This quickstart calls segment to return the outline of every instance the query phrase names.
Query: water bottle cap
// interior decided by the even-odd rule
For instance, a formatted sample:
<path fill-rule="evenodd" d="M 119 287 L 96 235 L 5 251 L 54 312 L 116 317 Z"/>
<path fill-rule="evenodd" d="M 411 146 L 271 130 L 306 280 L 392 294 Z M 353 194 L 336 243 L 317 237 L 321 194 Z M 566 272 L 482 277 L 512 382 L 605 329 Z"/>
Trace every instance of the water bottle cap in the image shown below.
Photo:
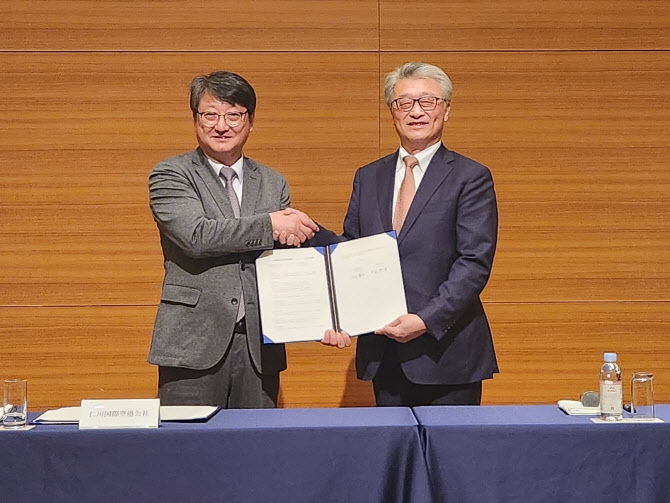
<path fill-rule="evenodd" d="M 604 353 L 604 361 L 609 363 L 613 363 L 617 361 L 617 353 L 613 352 L 606 352 L 608 353 Z"/>

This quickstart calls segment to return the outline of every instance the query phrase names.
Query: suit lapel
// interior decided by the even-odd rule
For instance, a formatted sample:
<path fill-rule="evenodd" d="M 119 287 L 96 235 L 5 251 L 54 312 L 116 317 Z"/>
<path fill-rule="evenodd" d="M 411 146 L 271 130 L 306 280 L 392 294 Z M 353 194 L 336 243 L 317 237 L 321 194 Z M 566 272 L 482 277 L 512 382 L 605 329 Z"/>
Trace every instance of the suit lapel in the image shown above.
<path fill-rule="evenodd" d="M 426 204 L 444 181 L 447 176 L 453 169 L 451 162 L 454 158 L 453 154 L 442 145 L 441 145 L 433 157 L 425 173 L 413 199 L 406 218 L 398 238 L 398 242 L 402 241 Z"/>
<path fill-rule="evenodd" d="M 397 150 L 394 155 L 390 155 L 383 159 L 377 171 L 377 188 L 378 202 L 381 219 L 384 230 L 389 231 L 393 229 L 392 219 L 393 207 L 392 209 L 396 167 L 398 155 Z"/>
<path fill-rule="evenodd" d="M 193 164 L 195 169 L 196 175 L 201 178 L 214 200 L 224 216 L 230 218 L 234 218 L 234 213 L 230 201 L 221 181 L 216 175 L 212 167 L 203 152 L 198 147 L 193 159 Z"/>
<path fill-rule="evenodd" d="M 250 216 L 254 214 L 259 195 L 260 183 L 260 174 L 257 168 L 247 157 L 244 158 L 243 177 L 243 186 L 241 210 L 240 215 L 243 216 Z"/>

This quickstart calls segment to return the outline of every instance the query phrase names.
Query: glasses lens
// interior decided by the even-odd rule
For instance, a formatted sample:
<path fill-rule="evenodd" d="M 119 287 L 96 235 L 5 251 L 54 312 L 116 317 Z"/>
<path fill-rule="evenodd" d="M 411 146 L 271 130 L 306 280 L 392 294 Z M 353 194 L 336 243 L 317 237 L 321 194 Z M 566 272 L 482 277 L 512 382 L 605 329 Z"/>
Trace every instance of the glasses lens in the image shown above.
<path fill-rule="evenodd" d="M 218 114 L 210 112 L 205 113 L 201 114 L 201 119 L 204 125 L 208 126 L 212 126 L 218 122 L 219 116 Z"/>
<path fill-rule="evenodd" d="M 405 98 L 397 99 L 396 101 L 396 105 L 399 110 L 405 112 L 411 111 L 414 107 L 414 103 L 418 102 L 420 107 L 425 111 L 430 111 L 436 108 L 439 98 L 431 96 L 425 96 L 418 99 Z"/>
<path fill-rule="evenodd" d="M 432 110 L 436 107 L 437 103 L 437 97 L 428 96 L 427 97 L 423 97 L 418 100 L 420 105 L 422 109 L 427 110 Z"/>
<path fill-rule="evenodd" d="M 405 112 L 411 110 L 413 106 L 415 100 L 404 98 L 401 99 L 397 99 L 396 101 L 396 105 L 399 110 Z"/>
<path fill-rule="evenodd" d="M 232 127 L 233 127 L 239 124 L 242 118 L 242 114 L 238 112 L 233 112 L 225 114 L 225 119 L 228 125 Z"/>

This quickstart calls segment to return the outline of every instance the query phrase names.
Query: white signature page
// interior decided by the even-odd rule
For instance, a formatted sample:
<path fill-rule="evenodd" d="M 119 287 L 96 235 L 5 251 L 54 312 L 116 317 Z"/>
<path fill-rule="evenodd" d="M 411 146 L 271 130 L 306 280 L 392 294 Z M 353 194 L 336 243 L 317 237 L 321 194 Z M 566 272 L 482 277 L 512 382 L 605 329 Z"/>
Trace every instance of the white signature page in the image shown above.
<path fill-rule="evenodd" d="M 388 234 L 383 233 L 330 246 L 336 302 L 338 307 L 340 328 L 351 335 L 359 335 L 371 332 L 382 327 L 399 316 L 408 313 L 396 238 Z"/>
<path fill-rule="evenodd" d="M 327 280 L 325 259 L 321 248 L 296 248 L 266 251 L 256 261 L 256 269 L 262 331 L 265 343 L 278 343 L 321 340 L 326 329 L 333 328 Z"/>

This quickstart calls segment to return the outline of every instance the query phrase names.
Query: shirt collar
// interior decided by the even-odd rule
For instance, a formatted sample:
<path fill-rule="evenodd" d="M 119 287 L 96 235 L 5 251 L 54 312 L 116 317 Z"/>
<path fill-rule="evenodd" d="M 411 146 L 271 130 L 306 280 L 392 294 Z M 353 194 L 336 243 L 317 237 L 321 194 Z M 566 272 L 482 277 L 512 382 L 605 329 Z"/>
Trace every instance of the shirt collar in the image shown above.
<path fill-rule="evenodd" d="M 229 167 L 233 169 L 236 173 L 241 183 L 242 180 L 243 172 L 244 156 L 242 155 L 238 160 Z M 208 156 L 206 156 L 209 163 L 212 168 L 213 168 L 216 175 L 220 177 L 220 172 L 224 165 L 215 160 Z"/>
<path fill-rule="evenodd" d="M 419 152 L 413 155 L 417 160 L 419 164 L 418 167 L 422 173 L 426 170 L 430 162 L 435 154 L 442 144 L 442 143 L 438 141 L 434 144 Z M 410 155 L 401 145 L 399 151 L 399 155 L 397 167 L 397 171 L 403 164 L 402 160 L 405 156 Z"/>

